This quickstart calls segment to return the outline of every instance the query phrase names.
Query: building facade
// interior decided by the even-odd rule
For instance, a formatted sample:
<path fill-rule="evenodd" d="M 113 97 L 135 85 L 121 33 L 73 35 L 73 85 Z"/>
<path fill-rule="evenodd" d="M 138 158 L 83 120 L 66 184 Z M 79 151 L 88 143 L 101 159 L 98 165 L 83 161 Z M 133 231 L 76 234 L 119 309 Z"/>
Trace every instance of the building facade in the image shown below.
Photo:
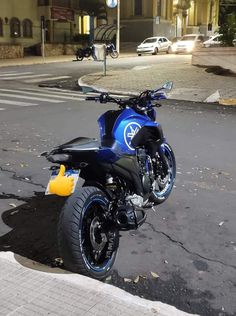
<path fill-rule="evenodd" d="M 13 44 L 20 44 L 25 47 L 40 43 L 42 39 L 42 25 L 45 29 L 45 41 L 50 42 L 70 42 L 73 38 L 74 33 L 78 30 L 78 17 L 80 13 L 79 8 L 79 2 L 75 0 L 0 0 L 0 43 Z"/>
<path fill-rule="evenodd" d="M 75 35 L 89 35 L 93 30 L 102 25 L 106 24 L 109 32 L 109 25 L 113 25 L 113 36 L 115 36 L 114 29 L 117 23 L 117 8 L 108 8 L 105 0 L 12 0 L 0 0 L 0 44 L 19 44 L 26 48 L 42 42 L 42 26 L 45 30 L 44 37 L 46 42 L 53 43 L 68 43 L 73 41 Z M 120 38 L 121 42 L 138 42 L 142 40 L 146 37 L 159 35 L 166 36 L 171 39 L 176 36 L 180 36 L 186 33 L 202 33 L 206 35 L 210 35 L 216 31 L 218 27 L 219 5 L 219 0 L 120 0 L 120 23 L 121 27 Z M 90 7 L 90 12 L 86 11 L 86 7 Z M 92 13 L 93 7 L 97 9 Z"/>
<path fill-rule="evenodd" d="M 121 31 L 121 41 L 139 41 L 146 37 L 161 35 L 169 38 L 178 37 L 188 33 L 202 33 L 206 35 L 212 35 L 218 28 L 219 4 L 219 0 L 137 0 L 128 0 L 124 1 L 120 0 L 121 8 L 121 25 L 123 25 L 123 29 Z"/>

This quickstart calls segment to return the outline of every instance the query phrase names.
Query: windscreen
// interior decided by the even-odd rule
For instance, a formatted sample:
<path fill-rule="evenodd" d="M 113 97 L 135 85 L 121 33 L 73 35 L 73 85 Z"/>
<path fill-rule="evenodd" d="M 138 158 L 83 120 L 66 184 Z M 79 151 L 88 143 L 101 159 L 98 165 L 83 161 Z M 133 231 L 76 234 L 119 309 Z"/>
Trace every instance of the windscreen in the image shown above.
<path fill-rule="evenodd" d="M 151 37 L 150 39 L 146 39 L 143 43 L 146 43 L 144 44 L 148 43 L 152 43 L 156 42 L 156 39 L 154 38 L 152 39 Z"/>

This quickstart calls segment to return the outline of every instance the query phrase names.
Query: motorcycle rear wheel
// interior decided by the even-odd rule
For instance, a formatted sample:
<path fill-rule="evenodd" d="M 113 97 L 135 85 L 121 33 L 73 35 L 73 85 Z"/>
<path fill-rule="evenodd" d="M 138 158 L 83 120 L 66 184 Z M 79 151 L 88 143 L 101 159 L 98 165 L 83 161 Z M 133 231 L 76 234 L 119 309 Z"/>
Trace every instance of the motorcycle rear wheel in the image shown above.
<path fill-rule="evenodd" d="M 156 205 L 163 203 L 169 196 L 173 188 L 175 180 L 176 174 L 176 163 L 174 153 L 170 145 L 164 142 L 161 146 L 168 166 L 168 174 L 162 175 L 161 174 L 159 170 L 156 171 L 156 175 L 153 187 L 154 187 L 153 191 L 151 194 L 150 201 L 154 202 L 155 206 Z"/>
<path fill-rule="evenodd" d="M 79 273 L 97 279 L 104 279 L 110 272 L 115 260 L 119 243 L 119 234 L 117 228 L 112 227 L 111 223 L 106 222 L 103 216 L 109 205 L 109 201 L 105 193 L 95 187 L 83 187 L 80 191 L 76 191 L 73 195 L 68 198 L 66 203 L 62 210 L 59 221 L 58 228 L 58 241 L 59 251 L 65 267 L 72 272 Z"/>
<path fill-rule="evenodd" d="M 111 51 L 110 54 L 111 57 L 115 59 L 116 58 L 118 58 L 118 54 L 119 55 L 117 51 Z"/>

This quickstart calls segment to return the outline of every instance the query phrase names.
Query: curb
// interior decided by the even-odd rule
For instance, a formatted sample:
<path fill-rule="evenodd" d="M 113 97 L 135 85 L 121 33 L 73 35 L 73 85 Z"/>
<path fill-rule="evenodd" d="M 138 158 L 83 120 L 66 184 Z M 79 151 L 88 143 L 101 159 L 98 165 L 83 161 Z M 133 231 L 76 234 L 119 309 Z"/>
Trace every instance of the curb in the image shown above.
<path fill-rule="evenodd" d="M 108 90 L 104 88 L 98 87 L 94 85 L 87 84 L 84 80 L 87 76 L 86 74 L 78 79 L 78 84 L 82 89 L 83 92 L 86 93 L 92 92 L 103 93 L 117 94 L 123 96 L 136 96 L 140 94 L 140 92 L 138 91 L 126 91 L 116 90 L 112 89 Z M 202 103 L 209 104 L 216 104 L 222 106 L 232 106 L 232 107 L 236 106 L 236 98 L 220 98 L 220 94 L 214 101 L 207 101 L 207 99 L 211 97 L 212 96 L 210 96 L 203 101 L 201 101 Z M 178 101 L 190 101 L 192 100 L 183 99 L 181 100 Z M 99 78 L 103 75 L 98 75 Z"/>
<path fill-rule="evenodd" d="M 122 95 L 126 96 L 128 95 L 132 96 L 136 96 L 140 93 L 137 91 L 126 91 L 116 90 L 110 89 L 112 90 L 107 90 L 103 88 L 100 88 L 94 85 L 91 85 L 87 84 L 83 81 L 87 76 L 86 74 L 78 79 L 78 85 L 83 89 L 81 90 L 85 93 L 94 92 L 103 93 L 109 93 Z"/>
<path fill-rule="evenodd" d="M 15 267 L 23 269 L 22 276 L 24 273 L 26 278 L 29 272 L 29 277 L 33 278 L 35 274 L 36 275 L 42 275 L 50 280 L 55 279 L 71 286 L 80 291 L 84 288 L 84 289 L 98 292 L 101 292 L 107 296 L 108 300 L 119 300 L 125 303 L 138 308 L 146 309 L 149 313 L 153 315 L 170 316 L 187 316 L 194 315 L 179 310 L 174 307 L 164 303 L 151 301 L 128 293 L 121 289 L 115 287 L 115 286 L 105 283 L 77 274 L 66 271 L 59 268 L 50 268 L 29 259 L 22 257 L 11 252 L 0 252 L 0 265 L 9 265 L 9 263 L 13 264 Z M 3 278 L 6 283 L 9 278 L 13 277 L 9 274 L 3 277 Z M 65 288 L 66 291 L 66 285 Z"/>

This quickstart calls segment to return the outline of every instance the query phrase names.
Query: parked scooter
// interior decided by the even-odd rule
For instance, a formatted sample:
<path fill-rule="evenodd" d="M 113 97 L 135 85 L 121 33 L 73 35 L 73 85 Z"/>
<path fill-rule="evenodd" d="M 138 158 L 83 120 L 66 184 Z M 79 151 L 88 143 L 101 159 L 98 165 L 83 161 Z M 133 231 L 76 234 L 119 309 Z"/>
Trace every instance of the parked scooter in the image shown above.
<path fill-rule="evenodd" d="M 106 46 L 106 55 L 109 55 L 113 58 L 117 58 L 119 54 L 118 53 L 116 49 L 114 44 L 112 43 L 108 43 Z"/>

